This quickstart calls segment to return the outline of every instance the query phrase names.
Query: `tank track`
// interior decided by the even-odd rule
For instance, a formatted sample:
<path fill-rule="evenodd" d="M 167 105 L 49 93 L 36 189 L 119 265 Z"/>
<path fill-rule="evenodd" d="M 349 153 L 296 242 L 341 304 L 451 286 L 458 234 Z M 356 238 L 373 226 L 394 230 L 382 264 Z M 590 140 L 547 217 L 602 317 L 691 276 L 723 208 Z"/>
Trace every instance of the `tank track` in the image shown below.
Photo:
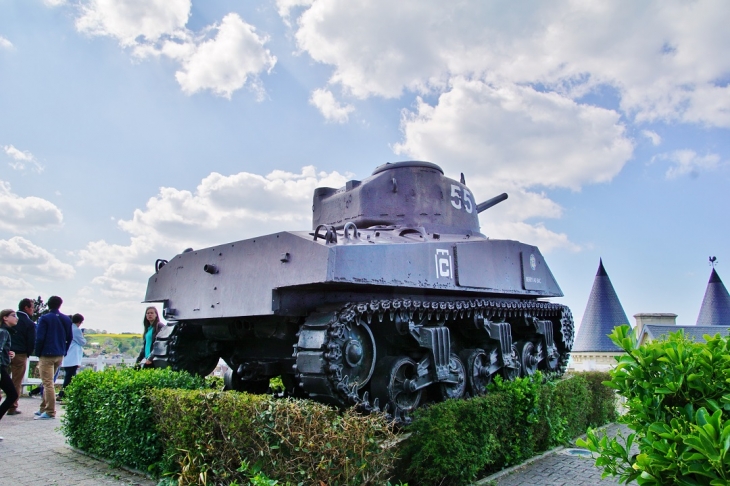
<path fill-rule="evenodd" d="M 386 314 L 390 314 L 391 322 L 397 314 L 404 320 L 410 320 L 417 316 L 419 321 L 425 317 L 429 319 L 446 320 L 469 317 L 477 313 L 488 319 L 498 319 L 525 316 L 546 318 L 559 317 L 559 324 L 564 349 L 560 354 L 558 364 L 559 374 L 563 374 L 566 370 L 574 338 L 574 326 L 572 314 L 568 307 L 560 304 L 534 301 L 505 301 L 478 299 L 455 301 L 421 301 L 406 299 L 375 300 L 367 303 L 348 303 L 333 312 L 320 314 L 320 319 L 306 320 L 298 333 L 299 341 L 294 347 L 294 358 L 303 353 L 314 354 L 318 357 L 316 366 L 311 366 L 311 359 L 305 369 L 295 364 L 295 372 L 304 391 L 320 400 L 341 406 L 353 406 L 367 413 L 382 411 L 377 398 L 371 401 L 367 391 L 360 395 L 356 386 L 349 383 L 348 377 L 342 375 L 341 354 L 333 341 L 341 337 L 345 327 L 355 324 L 361 319 L 370 325 L 375 318 L 381 322 Z M 397 409 L 391 411 L 386 403 L 383 412 L 400 426 L 410 422 L 409 414 Z"/>

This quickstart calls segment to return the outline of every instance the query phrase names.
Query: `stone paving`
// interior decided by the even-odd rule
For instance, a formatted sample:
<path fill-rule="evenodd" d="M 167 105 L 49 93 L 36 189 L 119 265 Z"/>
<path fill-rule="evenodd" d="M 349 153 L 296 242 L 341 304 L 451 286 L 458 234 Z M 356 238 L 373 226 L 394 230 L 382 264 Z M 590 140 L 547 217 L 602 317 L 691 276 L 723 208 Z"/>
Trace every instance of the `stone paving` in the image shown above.
<path fill-rule="evenodd" d="M 106 463 L 77 452 L 65 444 L 64 438 L 60 431 L 60 417 L 63 413 L 63 407 L 56 407 L 59 412 L 54 420 L 33 420 L 33 412 L 38 410 L 41 399 L 22 397 L 19 402 L 21 414 L 3 417 L 0 421 L 0 436 L 5 437 L 0 443 L 0 484 L 18 486 L 39 486 L 43 485 L 66 486 L 127 485 L 154 486 L 156 482 L 145 477 L 120 469 L 112 468 Z"/>
<path fill-rule="evenodd" d="M 595 466 L 595 461 L 587 450 L 574 448 L 565 448 L 549 452 L 535 458 L 525 464 L 501 472 L 477 482 L 478 485 L 514 486 L 525 485 L 556 486 L 580 486 L 591 485 L 610 486 L 622 484 L 615 478 L 610 476 L 601 480 L 602 469 Z M 609 436 L 615 436 L 619 429 L 625 437 L 630 432 L 625 426 L 613 424 L 604 429 Z M 638 483 L 631 481 L 630 486 Z"/>
<path fill-rule="evenodd" d="M 83 454 L 67 446 L 60 430 L 60 418 L 63 413 L 63 406 L 59 407 L 59 412 L 54 420 L 33 420 L 33 412 L 39 408 L 40 399 L 23 397 L 19 401 L 22 414 L 4 417 L 0 422 L 0 436 L 5 437 L 0 443 L 0 485 L 35 486 L 41 485 L 68 486 L 122 485 L 155 486 L 157 482 L 128 471 L 111 467 L 106 463 Z M 480 480 L 475 484 L 482 485 L 511 486 L 521 485 L 572 486 L 597 485 L 610 486 L 621 484 L 615 478 L 601 479 L 601 470 L 595 467 L 593 459 L 574 453 L 579 451 L 564 449 L 549 452 L 527 463 Z M 612 435 L 623 426 L 613 425 L 606 430 Z"/>

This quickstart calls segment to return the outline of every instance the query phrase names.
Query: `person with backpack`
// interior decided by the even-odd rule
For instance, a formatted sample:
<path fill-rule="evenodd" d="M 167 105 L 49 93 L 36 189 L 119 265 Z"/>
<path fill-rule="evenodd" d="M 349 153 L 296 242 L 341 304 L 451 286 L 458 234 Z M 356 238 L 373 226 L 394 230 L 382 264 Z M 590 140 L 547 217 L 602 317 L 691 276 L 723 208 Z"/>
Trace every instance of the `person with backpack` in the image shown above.
<path fill-rule="evenodd" d="M 64 357 L 67 353 L 72 341 L 73 336 L 71 319 L 58 311 L 64 300 L 57 296 L 51 296 L 48 301 L 49 312 L 45 314 L 38 319 L 34 354 L 39 357 L 38 365 L 43 386 L 43 397 L 39 411 L 34 412 L 36 420 L 46 420 L 55 418 L 56 410 L 56 401 L 54 383 L 54 376 L 61 365 Z"/>

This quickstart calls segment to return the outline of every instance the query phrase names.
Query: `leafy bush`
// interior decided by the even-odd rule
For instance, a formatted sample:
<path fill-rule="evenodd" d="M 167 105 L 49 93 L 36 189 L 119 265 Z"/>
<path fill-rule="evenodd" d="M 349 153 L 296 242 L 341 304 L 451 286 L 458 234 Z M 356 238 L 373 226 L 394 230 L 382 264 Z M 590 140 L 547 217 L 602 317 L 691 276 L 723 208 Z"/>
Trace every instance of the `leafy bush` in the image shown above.
<path fill-rule="evenodd" d="M 65 391 L 65 413 L 61 421 L 61 427 L 70 445 L 113 462 L 148 471 L 153 474 L 161 472 L 160 463 L 162 447 L 153 417 L 152 405 L 148 396 L 149 390 L 155 388 L 180 388 L 195 389 L 204 387 L 203 379 L 167 369 L 155 369 L 135 370 L 130 367 L 96 372 L 90 370 L 79 373 Z"/>
<path fill-rule="evenodd" d="M 554 445 L 567 443 L 571 439 L 584 433 L 590 417 L 603 416 L 596 409 L 605 410 L 615 401 L 612 391 L 594 394 L 588 380 L 581 373 L 559 381 L 542 383 L 542 377 L 539 373 L 529 377 L 506 382 L 496 378 L 487 395 L 466 400 L 449 400 L 417 411 L 415 420 L 407 429 L 411 436 L 402 444 L 402 459 L 399 466 L 399 477 L 415 484 L 463 485 L 472 482 L 478 475 L 496 471 L 521 462 L 537 453 Z"/>
<path fill-rule="evenodd" d="M 315 402 L 289 399 L 273 400 L 269 397 L 242 393 L 168 390 L 154 390 L 151 395 L 160 431 L 166 440 L 165 463 L 169 471 L 179 474 L 180 484 L 233 483 L 249 479 L 252 470 L 281 483 L 343 485 L 384 484 L 392 473 L 396 455 L 396 438 L 391 426 L 382 415 L 361 416 L 352 410 L 341 412 Z"/>
<path fill-rule="evenodd" d="M 670 334 L 667 340 L 655 341 L 637 348 L 635 335 L 627 325 L 615 328 L 610 336 L 613 342 L 626 352 L 615 369 L 610 372 L 611 380 L 607 383 L 626 399 L 626 413 L 619 420 L 635 431 L 625 438 L 612 439 L 590 432 L 581 445 L 600 454 L 595 464 L 604 467 L 604 475 L 618 475 L 623 482 L 635 480 L 642 485 L 683 484 L 690 485 L 725 485 L 730 483 L 730 416 L 730 337 L 705 336 L 706 343 L 693 342 L 680 331 Z M 638 446 L 639 454 L 632 455 L 632 445 Z"/>

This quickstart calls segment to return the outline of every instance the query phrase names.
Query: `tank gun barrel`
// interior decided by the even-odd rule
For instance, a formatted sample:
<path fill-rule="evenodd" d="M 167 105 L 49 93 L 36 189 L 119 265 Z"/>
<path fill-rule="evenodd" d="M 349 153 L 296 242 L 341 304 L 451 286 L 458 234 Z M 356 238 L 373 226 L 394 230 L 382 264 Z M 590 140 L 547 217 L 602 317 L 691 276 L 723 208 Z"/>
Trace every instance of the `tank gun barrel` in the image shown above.
<path fill-rule="evenodd" d="M 508 193 L 503 193 L 501 194 L 481 203 L 477 205 L 477 212 L 480 213 L 483 211 L 492 207 L 508 198 Z"/>

